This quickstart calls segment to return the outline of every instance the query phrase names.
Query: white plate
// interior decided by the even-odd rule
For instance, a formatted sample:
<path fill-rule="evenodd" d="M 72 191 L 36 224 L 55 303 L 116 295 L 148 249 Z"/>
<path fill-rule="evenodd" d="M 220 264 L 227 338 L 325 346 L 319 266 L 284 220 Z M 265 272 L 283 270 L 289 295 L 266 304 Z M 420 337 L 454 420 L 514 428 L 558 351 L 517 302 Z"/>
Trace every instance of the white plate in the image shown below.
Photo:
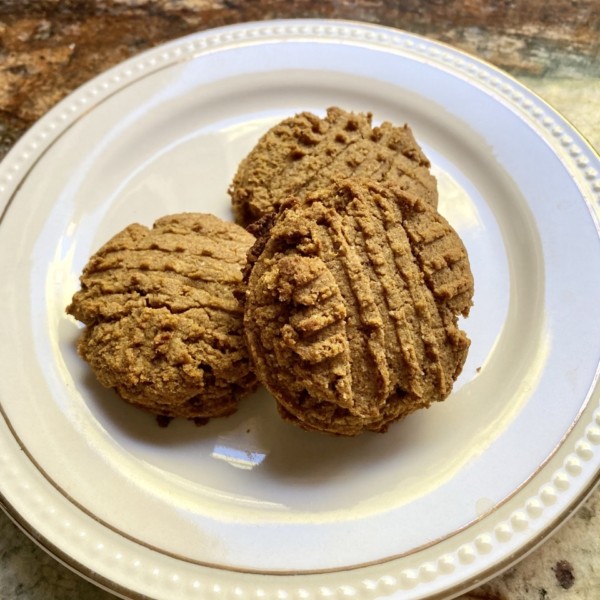
<path fill-rule="evenodd" d="M 347 22 L 285 21 L 241 25 L 200 33 L 143 53 L 84 85 L 44 117 L 19 142 L 0 167 L 0 271 L 1 275 L 0 486 L 2 504 L 22 527 L 63 562 L 118 594 L 156 598 L 374 598 L 385 594 L 401 598 L 449 597 L 509 564 L 540 541 L 582 500 L 597 478 L 600 464 L 600 416 L 597 380 L 600 349 L 599 159 L 568 123 L 529 91 L 494 68 L 448 47 L 395 30 Z M 433 163 L 440 187 L 440 207 L 468 246 L 476 283 L 475 309 L 464 325 L 473 341 L 468 361 L 450 399 L 393 426 L 387 434 L 340 439 L 305 432 L 281 421 L 266 393 L 245 401 L 237 415 L 199 428 L 185 421 L 160 429 L 153 418 L 119 401 L 98 385 L 73 348 L 81 327 L 64 313 L 87 258 L 105 240 L 133 220 L 148 224 L 161 215 L 181 211 L 206 211 L 230 218 L 227 187 L 240 160 L 266 128 L 301 109 L 322 112 L 329 105 L 373 113 L 375 121 L 408 122 Z"/>

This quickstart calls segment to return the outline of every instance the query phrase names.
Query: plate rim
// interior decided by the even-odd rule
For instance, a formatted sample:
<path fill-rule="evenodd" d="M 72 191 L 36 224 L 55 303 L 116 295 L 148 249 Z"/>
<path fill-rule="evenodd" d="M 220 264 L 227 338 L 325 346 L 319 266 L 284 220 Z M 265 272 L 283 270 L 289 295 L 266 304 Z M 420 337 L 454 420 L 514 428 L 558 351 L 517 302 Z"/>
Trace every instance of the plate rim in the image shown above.
<path fill-rule="evenodd" d="M 341 39 L 387 48 L 392 35 L 397 42 L 406 41 L 405 49 L 423 53 L 422 58 L 432 61 L 453 59 L 467 63 L 475 75 L 488 85 L 494 73 L 499 80 L 508 79 L 516 90 L 535 98 L 535 103 L 523 96 L 519 108 L 531 117 L 538 119 L 539 104 L 545 107 L 568 126 L 567 132 L 548 132 L 561 146 L 570 150 L 569 156 L 580 178 L 579 184 L 589 183 L 591 195 L 596 190 L 600 198 L 600 179 L 596 174 L 591 177 L 591 168 L 576 162 L 576 158 L 586 152 L 571 152 L 577 142 L 584 144 L 585 150 L 598 160 L 598 154 L 589 142 L 561 115 L 544 100 L 509 75 L 485 61 L 446 44 L 392 27 L 339 19 L 279 19 L 281 20 L 247 22 L 210 29 L 170 41 L 132 57 L 96 76 L 72 92 L 42 117 L 20 138 L 0 164 L 0 199 L 9 189 L 8 200 L 1 208 L 0 227 L 6 213 L 22 182 L 56 139 L 98 104 L 139 79 L 139 73 L 153 73 L 176 63 L 196 58 L 206 53 L 249 43 L 297 41 L 314 42 L 335 42 Z M 79 563 L 73 556 L 63 552 L 54 542 L 43 537 L 24 520 L 20 512 L 0 491 L 0 505 L 25 533 L 56 558 L 87 579 L 118 594 L 128 593 L 136 597 L 146 597 L 133 590 L 128 590 Z M 593 490 L 600 480 L 600 469 L 597 464 L 595 476 L 580 491 L 556 519 L 550 521 L 543 530 L 515 557 L 500 568 L 507 568 L 540 543 L 555 529 L 557 520 L 565 513 L 571 513 Z M 133 67 L 141 65 L 151 57 L 163 57 L 163 65 L 149 70 L 141 69 L 136 73 Z M 472 586 L 472 580 L 483 577 L 479 574 L 460 584 L 452 591 L 428 597 L 448 597 L 447 593 L 459 593 Z M 97 91 L 95 104 L 90 105 L 89 92 L 110 80 L 114 85 L 112 91 L 109 85 L 104 95 Z M 584 199 L 599 231 L 597 214 L 587 195 Z M 598 385 L 598 370 L 587 400 L 588 403 Z M 484 577 L 496 575 L 499 567 L 495 564 L 488 569 L 493 572 Z M 0 413 L 9 428 L 10 424 L 0 404 Z M 203 48 L 193 46 L 194 41 L 205 41 Z M 34 159 L 30 158 L 41 145 L 42 149 Z M 40 138 L 42 132 L 47 143 L 44 148 Z M 565 434 L 566 439 L 574 426 L 573 422 Z M 596 416 L 596 423 L 600 426 L 600 417 Z M 585 412 L 583 405 L 578 419 Z M 29 169 L 22 171 L 29 161 Z M 564 157 L 559 156 L 564 167 Z M 248 37 L 249 31 L 255 38 Z"/>

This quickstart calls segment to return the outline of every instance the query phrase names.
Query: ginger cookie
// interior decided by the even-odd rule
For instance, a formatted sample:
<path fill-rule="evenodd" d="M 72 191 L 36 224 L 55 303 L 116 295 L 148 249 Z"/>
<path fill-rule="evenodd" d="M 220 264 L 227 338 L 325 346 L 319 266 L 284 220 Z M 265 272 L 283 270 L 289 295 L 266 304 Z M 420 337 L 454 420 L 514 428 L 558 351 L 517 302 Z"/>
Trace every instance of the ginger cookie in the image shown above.
<path fill-rule="evenodd" d="M 241 282 L 247 252 L 255 238 L 236 224 L 225 222 L 212 215 L 187 213 L 167 216 L 156 221 L 151 229 L 139 224 L 132 224 L 113 237 L 90 258 L 80 278 L 81 288 L 74 296 L 66 311 L 87 326 L 78 342 L 78 352 L 89 364 L 103 386 L 115 389 L 124 400 L 162 417 L 181 417 L 202 422 L 211 417 L 224 416 L 235 412 L 240 399 L 256 387 L 243 333 L 242 307 L 233 294 Z"/>
<path fill-rule="evenodd" d="M 345 179 L 299 199 L 287 200 L 277 213 L 265 217 L 254 226 L 258 239 L 251 251 L 245 273 L 244 326 L 257 377 L 274 395 L 282 416 L 306 429 L 350 436 L 369 430 L 383 433 L 391 422 L 448 397 L 465 361 L 470 342 L 458 325 L 458 315 L 468 316 L 474 289 L 466 248 L 455 231 L 430 204 L 397 187 L 384 186 L 365 180 Z"/>
<path fill-rule="evenodd" d="M 324 119 L 306 111 L 286 119 L 268 131 L 240 164 L 229 189 L 236 222 L 246 226 L 273 210 L 288 196 L 302 197 L 312 191 L 328 185 L 333 178 L 360 177 L 396 186 L 423 198 L 437 208 L 437 181 L 430 171 L 430 163 L 415 139 L 408 125 L 397 127 L 387 121 L 373 128 L 371 114 L 347 112 L 337 107 L 328 108 Z"/>

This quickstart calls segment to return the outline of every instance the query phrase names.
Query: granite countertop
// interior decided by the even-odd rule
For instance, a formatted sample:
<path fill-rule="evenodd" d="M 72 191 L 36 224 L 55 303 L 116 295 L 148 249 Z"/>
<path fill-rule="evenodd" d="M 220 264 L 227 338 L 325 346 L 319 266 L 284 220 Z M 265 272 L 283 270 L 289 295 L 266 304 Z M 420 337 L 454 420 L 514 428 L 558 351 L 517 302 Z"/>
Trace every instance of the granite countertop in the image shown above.
<path fill-rule="evenodd" d="M 397 27 L 451 44 L 487 60 L 516 77 L 565 115 L 598 150 L 600 146 L 600 12 L 597 0 L 406 0 L 401 3 L 390 0 L 168 0 L 0 0 L 0 160 L 31 125 L 70 91 L 112 65 L 157 44 L 195 31 L 237 22 L 278 18 L 305 17 L 353 19 Z M 559 530 L 514 567 L 466 595 L 462 600 L 593 600 L 600 597 L 600 490 L 596 490 Z M 113 597 L 62 566 L 33 543 L 0 511 L 0 599 L 5 600 L 21 599 L 106 600 Z"/>

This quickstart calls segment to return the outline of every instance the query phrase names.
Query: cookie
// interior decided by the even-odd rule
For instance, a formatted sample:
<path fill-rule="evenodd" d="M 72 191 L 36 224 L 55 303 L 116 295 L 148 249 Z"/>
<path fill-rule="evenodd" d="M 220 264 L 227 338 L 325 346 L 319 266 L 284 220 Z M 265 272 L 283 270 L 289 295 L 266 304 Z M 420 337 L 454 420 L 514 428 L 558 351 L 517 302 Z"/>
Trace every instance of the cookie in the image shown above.
<path fill-rule="evenodd" d="M 88 362 L 98 379 L 104 386 L 115 389 L 124 400 L 163 417 L 181 417 L 201 422 L 207 418 L 228 415 L 235 412 L 240 399 L 254 389 L 256 385 L 243 335 L 242 309 L 234 294 L 241 281 L 246 254 L 255 238 L 236 224 L 225 222 L 212 215 L 187 213 L 167 216 L 156 221 L 151 229 L 139 224 L 132 224 L 113 237 L 90 258 L 80 278 L 81 288 L 74 296 L 66 311 L 86 325 L 77 347 L 80 356 Z"/>
<path fill-rule="evenodd" d="M 246 226 L 275 209 L 283 199 L 291 195 L 299 197 L 329 184 L 333 178 L 362 177 L 399 187 L 421 197 L 433 206 L 437 206 L 437 181 L 430 171 L 430 162 L 416 142 L 411 130 L 407 125 L 397 127 L 388 122 L 372 127 L 372 114 L 347 112 L 337 107 L 331 107 L 323 119 L 306 111 L 286 119 L 268 131 L 240 164 L 229 189 L 236 222 Z"/>
<path fill-rule="evenodd" d="M 383 433 L 391 422 L 448 397 L 464 363 L 471 342 L 458 326 L 458 317 L 469 315 L 474 288 L 466 249 L 454 229 L 431 205 L 405 191 L 364 180 L 345 180 L 301 198 L 285 202 L 278 213 L 263 218 L 254 228 L 258 238 L 249 255 L 245 273 L 244 326 L 257 377 L 273 394 L 283 417 L 306 429 L 351 436 L 369 430 Z"/>

